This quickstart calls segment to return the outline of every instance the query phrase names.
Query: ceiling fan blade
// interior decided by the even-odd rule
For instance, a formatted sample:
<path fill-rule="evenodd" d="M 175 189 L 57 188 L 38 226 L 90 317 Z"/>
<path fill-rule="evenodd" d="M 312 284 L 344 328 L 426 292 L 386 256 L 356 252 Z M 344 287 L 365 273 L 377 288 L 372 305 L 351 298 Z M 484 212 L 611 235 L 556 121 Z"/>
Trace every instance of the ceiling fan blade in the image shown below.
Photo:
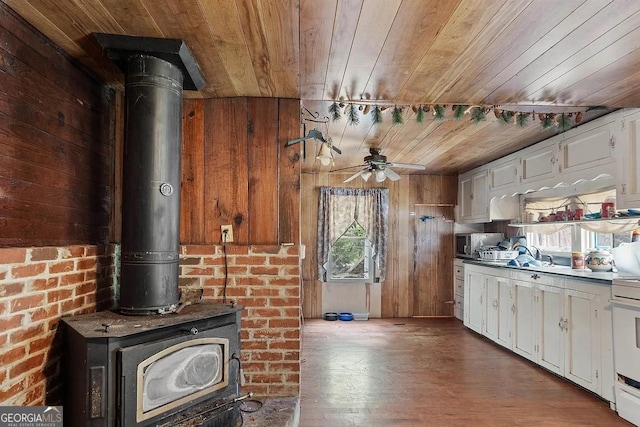
<path fill-rule="evenodd" d="M 352 169 L 357 168 L 361 168 L 367 166 L 369 166 L 365 164 L 360 164 L 362 165 L 355 165 L 341 168 L 332 170 L 329 172 L 337 172 Z"/>
<path fill-rule="evenodd" d="M 363 173 L 366 169 L 362 169 L 353 175 L 344 180 L 343 183 L 346 183 L 351 181 L 355 179 Z"/>
<path fill-rule="evenodd" d="M 402 177 L 394 171 L 388 167 L 384 169 L 384 170 L 386 174 L 386 177 L 392 181 L 396 181 L 400 179 Z"/>
<path fill-rule="evenodd" d="M 392 162 L 387 164 L 390 166 L 398 168 L 402 168 L 420 170 L 424 170 L 427 168 L 423 165 L 415 164 L 402 163 L 398 163 Z"/>

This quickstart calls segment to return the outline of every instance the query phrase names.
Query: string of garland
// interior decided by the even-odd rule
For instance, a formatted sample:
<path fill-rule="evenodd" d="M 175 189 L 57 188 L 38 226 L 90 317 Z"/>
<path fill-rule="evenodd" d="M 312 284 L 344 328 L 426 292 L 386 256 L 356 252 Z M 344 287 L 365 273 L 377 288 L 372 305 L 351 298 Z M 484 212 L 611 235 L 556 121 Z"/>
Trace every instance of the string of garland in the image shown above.
<path fill-rule="evenodd" d="M 460 105 L 451 105 L 452 120 L 463 120 L 465 114 L 469 113 L 471 122 L 475 124 L 486 121 L 486 116 L 492 109 L 498 122 L 505 124 L 513 124 L 518 127 L 522 128 L 526 127 L 531 119 L 538 119 L 543 130 L 548 130 L 554 128 L 559 131 L 563 132 L 580 123 L 583 117 L 583 112 L 571 113 L 535 113 L 504 110 L 495 107 Z M 383 122 L 383 113 L 388 107 L 383 105 L 373 104 L 363 104 L 356 102 L 345 103 L 336 101 L 329 105 L 329 114 L 332 121 L 341 120 L 343 111 L 349 125 L 357 126 L 360 122 L 360 114 L 366 115 L 370 114 L 373 124 L 379 124 Z M 415 115 L 416 123 L 424 123 L 428 112 L 432 114 L 434 120 L 446 120 L 446 109 L 444 105 L 412 105 L 411 109 Z M 405 105 L 394 105 L 391 115 L 392 125 L 399 125 L 404 124 Z M 599 109 L 604 107 L 592 107 L 586 110 Z"/>

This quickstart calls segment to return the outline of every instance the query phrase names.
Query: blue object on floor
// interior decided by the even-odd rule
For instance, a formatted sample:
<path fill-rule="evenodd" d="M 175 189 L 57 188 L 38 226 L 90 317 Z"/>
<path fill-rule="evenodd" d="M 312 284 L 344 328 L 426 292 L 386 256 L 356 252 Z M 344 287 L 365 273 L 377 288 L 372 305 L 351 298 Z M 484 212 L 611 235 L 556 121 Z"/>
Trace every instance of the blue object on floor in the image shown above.
<path fill-rule="evenodd" d="M 348 312 L 342 312 L 338 314 L 338 316 L 341 321 L 349 321 L 353 320 L 353 314 Z"/>

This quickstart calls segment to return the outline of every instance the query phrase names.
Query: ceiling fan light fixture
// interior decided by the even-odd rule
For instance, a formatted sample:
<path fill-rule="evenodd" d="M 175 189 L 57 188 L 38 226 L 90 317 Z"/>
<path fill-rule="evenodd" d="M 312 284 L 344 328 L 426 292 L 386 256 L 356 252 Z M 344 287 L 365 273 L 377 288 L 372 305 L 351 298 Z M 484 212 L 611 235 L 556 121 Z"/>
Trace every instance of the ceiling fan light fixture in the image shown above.
<path fill-rule="evenodd" d="M 372 172 L 368 170 L 366 170 L 361 173 L 361 177 L 362 177 L 364 181 L 368 181 L 372 174 Z"/>
<path fill-rule="evenodd" d="M 316 158 L 320 160 L 321 164 L 326 166 L 330 164 L 333 159 L 329 145 L 325 142 L 324 141 L 321 145 Z"/>
<path fill-rule="evenodd" d="M 386 178 L 386 174 L 384 170 L 380 169 L 375 172 L 376 178 L 376 182 L 383 182 Z"/>

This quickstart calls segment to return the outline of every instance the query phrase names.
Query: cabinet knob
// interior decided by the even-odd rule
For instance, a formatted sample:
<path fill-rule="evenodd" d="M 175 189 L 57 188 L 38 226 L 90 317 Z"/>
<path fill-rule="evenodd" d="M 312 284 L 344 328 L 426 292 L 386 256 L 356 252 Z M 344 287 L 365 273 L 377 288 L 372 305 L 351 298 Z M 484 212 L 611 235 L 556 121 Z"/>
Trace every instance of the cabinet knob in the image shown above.
<path fill-rule="evenodd" d="M 530 276 L 532 279 L 536 280 L 540 278 L 540 276 L 539 275 L 534 273 L 534 274 Z"/>

